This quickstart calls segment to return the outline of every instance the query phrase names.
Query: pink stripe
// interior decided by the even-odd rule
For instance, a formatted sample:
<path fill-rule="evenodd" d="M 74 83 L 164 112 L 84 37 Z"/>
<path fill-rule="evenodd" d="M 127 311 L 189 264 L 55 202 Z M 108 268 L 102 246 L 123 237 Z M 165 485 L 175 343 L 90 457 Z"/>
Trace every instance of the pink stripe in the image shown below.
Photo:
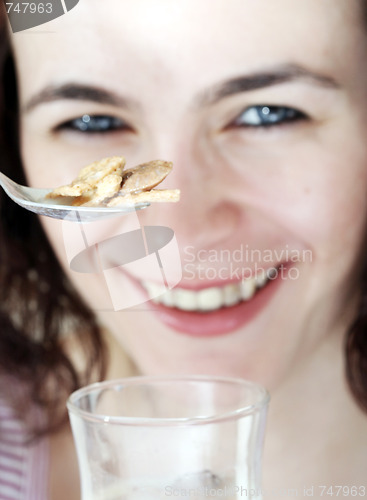
<path fill-rule="evenodd" d="M 7 458 L 21 462 L 23 461 L 22 453 L 18 454 L 12 453 L 13 452 L 2 451 L 0 448 L 0 453 L 3 457 Z"/>
<path fill-rule="evenodd" d="M 49 454 L 48 443 L 47 439 L 42 439 L 34 444 L 28 445 L 26 441 L 27 436 L 23 422 L 16 417 L 12 410 L 11 406 L 3 406 L 4 402 L 0 400 L 0 500 L 19 500 L 20 496 L 24 500 L 46 500 L 48 488 L 48 462 Z M 42 412 L 31 408 L 31 420 L 43 420 L 45 417 Z"/>
<path fill-rule="evenodd" d="M 42 440 L 35 446 L 32 452 L 32 456 L 30 464 L 31 471 L 29 477 L 32 478 L 32 491 L 37 493 L 37 500 L 40 499 L 44 500 L 47 498 L 48 484 L 48 455 L 49 451 L 48 446 L 48 441 Z M 24 500 L 35 500 L 31 493 L 31 490 L 26 488 L 29 496 L 25 496 Z"/>
<path fill-rule="evenodd" d="M 12 446 L 24 446 L 25 444 L 25 443 L 18 439 L 16 439 L 13 441 L 10 439 L 2 439 L 0 443 L 0 444 L 2 443 Z"/>
<path fill-rule="evenodd" d="M 0 463 L 0 479 L 1 477 L 1 473 L 4 472 L 12 473 L 16 474 L 20 476 L 22 475 L 22 471 L 21 469 L 10 466 L 2 465 Z"/>
<path fill-rule="evenodd" d="M 0 486 L 3 485 L 16 490 L 16 491 L 20 491 L 21 490 L 21 486 L 18 484 L 8 481 L 0 479 Z"/>

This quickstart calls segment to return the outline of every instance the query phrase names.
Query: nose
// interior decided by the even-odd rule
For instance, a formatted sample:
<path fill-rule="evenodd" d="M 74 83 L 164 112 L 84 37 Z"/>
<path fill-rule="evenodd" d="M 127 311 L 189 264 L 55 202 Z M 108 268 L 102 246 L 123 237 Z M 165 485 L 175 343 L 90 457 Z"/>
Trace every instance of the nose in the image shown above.
<path fill-rule="evenodd" d="M 173 161 L 173 170 L 159 188 L 179 188 L 181 192 L 180 202 L 174 203 L 156 203 L 141 213 L 142 223 L 149 225 L 167 225 L 173 229 L 180 245 L 194 245 L 200 248 L 217 248 L 230 245 L 231 240 L 236 238 L 242 214 L 241 207 L 232 195 L 231 188 L 231 180 L 226 174 L 225 165 L 221 165 L 219 159 L 214 157 L 209 148 L 202 147 L 193 140 L 189 143 L 176 143 L 176 146 L 156 148 L 152 153 L 152 157 Z"/>

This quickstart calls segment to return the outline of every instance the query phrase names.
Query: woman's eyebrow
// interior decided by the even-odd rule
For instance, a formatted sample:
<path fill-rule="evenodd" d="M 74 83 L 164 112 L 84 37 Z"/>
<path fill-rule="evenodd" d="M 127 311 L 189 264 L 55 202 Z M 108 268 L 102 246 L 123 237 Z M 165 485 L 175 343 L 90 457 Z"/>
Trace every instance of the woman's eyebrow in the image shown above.
<path fill-rule="evenodd" d="M 56 85 L 49 85 L 38 92 L 29 99 L 23 108 L 24 112 L 28 113 L 39 105 L 60 100 L 74 100 L 89 101 L 126 108 L 138 107 L 136 102 L 118 95 L 111 91 L 98 87 L 74 83 L 66 83 L 68 84 Z"/>
<path fill-rule="evenodd" d="M 196 101 L 196 106 L 205 106 L 213 104 L 224 98 L 235 94 L 257 90 L 276 85 L 293 81 L 303 81 L 320 87 L 336 89 L 340 89 L 340 84 L 333 78 L 310 70 L 304 67 L 294 64 L 289 64 L 258 71 L 255 73 L 237 77 L 233 79 L 223 82 L 203 92 Z"/>

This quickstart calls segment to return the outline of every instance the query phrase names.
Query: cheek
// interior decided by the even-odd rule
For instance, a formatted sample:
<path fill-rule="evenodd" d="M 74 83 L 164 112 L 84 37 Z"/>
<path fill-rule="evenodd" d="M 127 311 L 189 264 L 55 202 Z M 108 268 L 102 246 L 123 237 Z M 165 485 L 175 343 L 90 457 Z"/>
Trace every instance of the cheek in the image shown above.
<path fill-rule="evenodd" d="M 73 221 L 42 218 L 43 226 L 57 256 L 68 277 L 92 309 L 96 311 L 109 311 L 120 310 L 146 303 L 146 297 L 142 289 L 134 285 L 130 277 L 132 269 L 144 267 L 141 260 L 134 261 L 137 252 L 126 252 L 127 238 L 130 245 L 138 245 L 138 243 L 130 237 L 141 226 L 137 213 L 133 212 L 122 216 L 89 223 L 80 224 Z M 125 258 L 130 259 L 127 263 L 122 262 Z M 141 252 L 137 246 L 136 251 Z M 130 246 L 133 251 L 134 246 Z"/>
<path fill-rule="evenodd" d="M 230 148 L 222 149 L 221 154 L 231 178 L 231 189 L 246 214 L 254 208 L 256 212 L 264 215 L 276 233 L 288 235 L 285 241 L 291 248 L 292 242 L 301 242 L 303 247 L 310 250 L 311 259 L 301 263 L 304 281 L 302 294 L 319 299 L 332 300 L 343 308 L 355 294 L 361 261 L 360 257 L 366 233 L 367 219 L 367 150 L 361 137 L 361 131 L 348 129 L 340 132 L 344 138 L 328 137 L 326 133 L 317 140 L 309 141 L 301 140 L 289 143 L 286 149 L 283 144 L 267 143 L 251 147 L 239 141 Z"/>
<path fill-rule="evenodd" d="M 51 135 L 44 132 L 33 131 L 26 121 L 21 128 L 21 153 L 26 175 L 29 183 L 32 187 L 47 188 L 55 187 L 70 182 L 78 171 L 77 160 L 67 148 L 60 150 Z"/>
<path fill-rule="evenodd" d="M 70 257 L 77 253 L 76 246 L 76 240 L 80 238 L 75 238 L 75 231 L 80 232 L 79 225 L 72 223 L 65 223 L 64 221 L 41 217 L 41 222 L 49 240 L 58 259 L 66 274 L 77 290 L 93 309 L 106 308 L 110 308 L 110 302 L 107 289 L 106 290 L 103 274 L 93 273 L 79 273 L 70 269 Z M 73 224 L 74 228 L 72 230 L 69 224 Z"/>
<path fill-rule="evenodd" d="M 223 163 L 226 167 L 226 177 L 231 186 L 232 193 L 240 200 L 248 200 L 248 204 L 264 214 L 278 226 L 303 241 L 325 260 L 345 249 L 348 243 L 350 251 L 355 251 L 362 241 L 367 220 L 367 150 L 362 141 L 358 142 L 358 134 L 355 140 L 338 142 L 334 137 L 329 138 L 325 135 L 316 140 L 308 141 L 304 140 L 288 141 L 287 148 L 282 141 L 264 141 L 257 143 L 247 144 L 244 139 L 237 136 L 231 142 L 221 145 L 220 152 Z"/>

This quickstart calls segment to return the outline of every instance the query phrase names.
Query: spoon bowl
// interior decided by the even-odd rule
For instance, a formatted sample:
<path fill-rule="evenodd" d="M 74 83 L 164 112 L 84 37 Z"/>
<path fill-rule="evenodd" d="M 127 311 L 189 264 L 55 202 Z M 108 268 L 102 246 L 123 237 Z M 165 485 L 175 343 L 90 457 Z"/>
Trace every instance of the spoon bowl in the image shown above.
<path fill-rule="evenodd" d="M 86 222 L 91 222 L 107 218 L 123 215 L 148 207 L 151 203 L 143 202 L 132 204 L 125 203 L 114 207 L 107 207 L 99 206 L 95 207 L 81 206 L 71 206 L 73 198 L 51 199 L 47 198 L 47 194 L 53 189 L 39 189 L 20 185 L 10 179 L 2 173 L 0 173 L 0 184 L 8 196 L 16 203 L 27 210 L 37 214 L 57 219 L 63 219 Z"/>

